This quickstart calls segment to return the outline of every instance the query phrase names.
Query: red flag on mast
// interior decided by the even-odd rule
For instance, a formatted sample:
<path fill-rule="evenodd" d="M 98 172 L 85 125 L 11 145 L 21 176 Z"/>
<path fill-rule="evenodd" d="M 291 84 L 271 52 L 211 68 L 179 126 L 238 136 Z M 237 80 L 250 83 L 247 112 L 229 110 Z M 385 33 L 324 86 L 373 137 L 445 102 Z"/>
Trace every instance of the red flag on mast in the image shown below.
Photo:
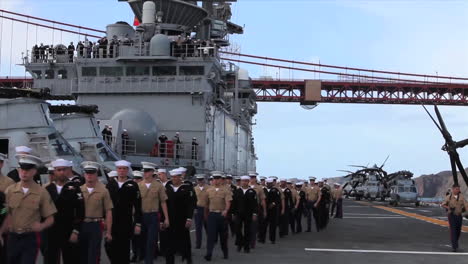
<path fill-rule="evenodd" d="M 133 25 L 135 26 L 139 26 L 140 24 L 140 22 L 136 16 L 135 16 Z"/>

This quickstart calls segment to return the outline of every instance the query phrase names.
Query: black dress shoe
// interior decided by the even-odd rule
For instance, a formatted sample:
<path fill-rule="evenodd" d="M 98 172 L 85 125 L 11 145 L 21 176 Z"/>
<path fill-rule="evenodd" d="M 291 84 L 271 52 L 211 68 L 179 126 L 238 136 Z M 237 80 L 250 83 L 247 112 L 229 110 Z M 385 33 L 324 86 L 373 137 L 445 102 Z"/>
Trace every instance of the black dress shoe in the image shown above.
<path fill-rule="evenodd" d="M 205 257 L 204 255 L 204 259 L 207 261 L 211 261 L 212 257 L 213 256 L 210 256 L 206 255 Z"/>
<path fill-rule="evenodd" d="M 250 249 L 248 248 L 244 248 L 244 253 L 250 253 Z"/>
<path fill-rule="evenodd" d="M 275 241 L 271 241 L 271 244 L 275 244 Z"/>
<path fill-rule="evenodd" d="M 240 252 L 242 248 L 242 246 L 237 246 L 237 251 Z"/>
<path fill-rule="evenodd" d="M 223 253 L 223 257 L 224 259 L 228 259 L 228 253 Z"/>

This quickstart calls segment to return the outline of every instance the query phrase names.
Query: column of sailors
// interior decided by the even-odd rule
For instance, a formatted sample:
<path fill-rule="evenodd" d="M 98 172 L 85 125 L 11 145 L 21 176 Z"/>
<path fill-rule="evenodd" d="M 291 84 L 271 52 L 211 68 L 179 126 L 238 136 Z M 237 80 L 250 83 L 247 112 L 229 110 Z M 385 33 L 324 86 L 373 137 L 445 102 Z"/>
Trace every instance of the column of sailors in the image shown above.
<path fill-rule="evenodd" d="M 101 170 L 99 163 L 90 161 L 82 162 L 83 178 L 73 171 L 73 162 L 62 159 L 56 160 L 47 165 L 51 182 L 42 187 L 37 181 L 38 170 L 44 163 L 26 147 L 18 147 L 16 156 L 19 166 L 16 180 L 0 174 L 0 203 L 5 206 L 0 211 L 0 259 L 1 263 L 35 263 L 39 248 L 44 259 L 42 263 L 100 263 L 104 253 L 113 264 L 136 262 L 152 263 L 160 256 L 167 263 L 175 263 L 175 257 L 180 256 L 184 262 L 193 263 L 190 232 L 193 227 L 195 232 L 195 250 L 202 250 L 202 245 L 206 245 L 204 259 L 208 262 L 220 257 L 214 253 L 219 243 L 223 259 L 229 259 L 229 236 L 234 240 L 236 252 L 249 253 L 257 247 L 257 243 L 277 243 L 277 232 L 280 238 L 302 232 L 302 217 L 306 219 L 308 233 L 312 230 L 312 218 L 318 232 L 327 226 L 332 200 L 337 209 L 335 217 L 342 217 L 342 189 L 337 185 L 334 190 L 320 181 L 315 185 L 315 178 L 311 177 L 309 186 L 305 187 L 303 182 L 294 182 L 274 177 L 257 180 L 258 174 L 250 171 L 247 175 L 234 177 L 218 171 L 212 172 L 208 181 L 208 175 L 196 174 L 196 184 L 187 181 L 185 168 L 179 168 L 168 171 L 150 162 L 140 162 L 141 171 L 132 171 L 132 164 L 124 160 L 115 162 L 116 171 L 108 172 L 109 180 L 107 184 L 100 183 L 98 175 Z M 0 170 L 7 156 L 0 153 Z"/>

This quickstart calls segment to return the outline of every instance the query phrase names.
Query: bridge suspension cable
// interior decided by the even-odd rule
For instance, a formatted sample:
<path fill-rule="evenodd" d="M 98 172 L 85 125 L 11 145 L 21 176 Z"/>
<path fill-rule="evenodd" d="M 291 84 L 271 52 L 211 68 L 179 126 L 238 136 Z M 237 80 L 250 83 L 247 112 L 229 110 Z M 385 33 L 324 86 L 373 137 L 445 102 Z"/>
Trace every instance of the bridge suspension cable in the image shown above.
<path fill-rule="evenodd" d="M 246 57 L 256 59 L 281 62 L 295 64 L 313 66 L 345 70 L 376 73 L 385 74 L 396 75 L 417 77 L 430 78 L 444 79 L 457 80 L 468 80 L 468 77 L 459 77 L 447 76 L 431 75 L 402 72 L 386 71 L 361 68 L 350 67 L 331 65 L 318 63 L 314 63 L 301 61 L 288 60 L 276 58 L 260 56 L 239 53 L 235 53 L 226 51 L 219 51 L 222 53 L 235 56 Z"/>
<path fill-rule="evenodd" d="M 362 78 L 367 80 L 368 79 L 379 81 L 405 82 L 409 83 L 432 84 L 453 84 L 455 83 L 439 82 L 423 81 L 419 80 L 407 79 L 396 78 L 364 75 L 348 73 L 345 73 L 329 71 L 310 69 L 288 66 L 273 64 L 264 63 L 241 60 L 229 58 L 222 58 L 221 59 L 234 62 L 243 63 L 261 66 L 291 70 L 320 73 L 340 76 L 351 77 Z"/>

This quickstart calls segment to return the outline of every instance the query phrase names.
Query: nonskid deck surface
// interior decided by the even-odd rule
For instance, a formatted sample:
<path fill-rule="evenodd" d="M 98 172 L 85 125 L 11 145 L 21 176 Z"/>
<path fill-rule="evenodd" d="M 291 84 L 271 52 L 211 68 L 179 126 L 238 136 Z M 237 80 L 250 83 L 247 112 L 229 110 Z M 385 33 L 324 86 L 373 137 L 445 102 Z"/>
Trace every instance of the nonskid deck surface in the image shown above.
<path fill-rule="evenodd" d="M 289 234 L 286 238 L 278 239 L 276 244 L 257 244 L 257 248 L 253 250 L 249 254 L 239 253 L 235 250 L 234 241 L 230 237 L 229 260 L 224 260 L 218 243 L 215 248 L 212 263 L 249 263 L 262 264 L 285 263 L 345 263 L 349 264 L 376 263 L 381 264 L 406 263 L 410 264 L 419 263 L 430 264 L 449 263 L 465 263 L 468 256 L 468 235 L 463 231 L 460 241 L 460 250 L 456 253 L 451 253 L 449 230 L 438 222 L 434 223 L 416 218 L 415 215 L 428 216 L 433 219 L 447 220 L 443 218 L 444 212 L 438 207 L 419 207 L 401 206 L 394 208 L 378 202 L 358 202 L 346 200 L 344 204 L 344 219 L 332 219 L 328 227 L 325 231 L 318 233 L 314 231 L 310 233 L 305 232 L 295 235 Z M 194 263 L 207 263 L 203 258 L 205 253 L 206 237 L 204 237 L 202 249 L 193 249 Z M 412 214 L 410 216 L 386 210 L 381 207 L 393 209 Z M 158 258 L 154 263 L 165 263 L 164 258 Z M 109 263 L 103 253 L 102 263 Z M 178 256 L 176 263 L 183 263 Z M 191 231 L 193 240 L 195 233 Z M 304 218 L 303 229 L 306 225 Z M 42 263 L 41 259 L 38 263 Z"/>

